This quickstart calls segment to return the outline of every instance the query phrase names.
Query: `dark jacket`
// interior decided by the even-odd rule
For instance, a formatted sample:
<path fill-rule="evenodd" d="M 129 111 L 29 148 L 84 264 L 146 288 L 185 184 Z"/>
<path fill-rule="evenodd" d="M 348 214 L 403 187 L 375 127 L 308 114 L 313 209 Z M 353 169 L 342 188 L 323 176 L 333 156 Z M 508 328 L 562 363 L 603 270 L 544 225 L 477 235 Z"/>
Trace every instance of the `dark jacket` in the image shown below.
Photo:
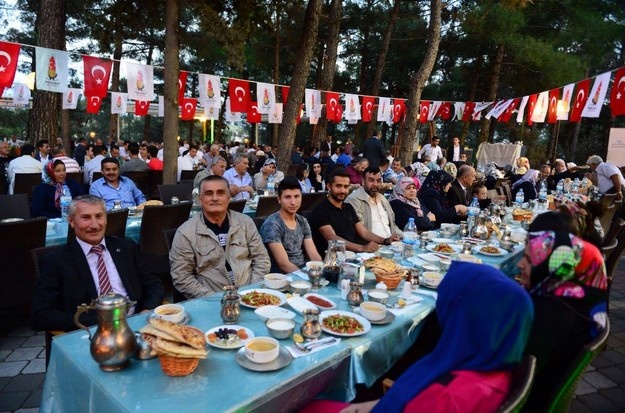
<path fill-rule="evenodd" d="M 394 199 L 389 202 L 395 214 L 395 222 L 399 229 L 403 229 L 408 222 L 409 218 L 414 218 L 418 231 L 430 230 L 434 228 L 435 224 L 429 220 L 426 215 L 429 212 L 422 203 L 421 208 L 423 212 L 423 217 L 418 217 L 415 208 L 398 199 Z"/>
<path fill-rule="evenodd" d="M 446 149 L 446 158 L 448 162 L 451 162 L 452 160 L 454 145 L 453 147 L 453 144 Z M 459 152 L 459 156 L 465 153 L 464 145 L 460 144 L 459 147 L 460 151 Z M 456 161 L 459 162 L 461 161 Z"/>
<path fill-rule="evenodd" d="M 471 191 L 468 187 L 466 194 L 457 180 L 454 180 L 451 185 L 450 189 L 447 193 L 447 204 L 451 206 L 462 204 L 461 205 L 469 206 L 471 197 Z"/>
<path fill-rule="evenodd" d="M 375 137 L 371 137 L 365 141 L 363 155 L 369 162 L 369 167 L 378 167 L 380 160 L 386 157 L 386 153 L 384 149 L 383 143 Z"/>
<path fill-rule="evenodd" d="M 461 217 L 456 212 L 454 206 L 448 206 L 445 193 L 441 192 L 434 188 L 429 188 L 419 192 L 418 196 L 422 206 L 426 208 L 436 216 L 436 226 L 438 227 L 442 223 L 460 223 Z"/>
<path fill-rule="evenodd" d="M 31 211 L 33 217 L 41 217 L 56 218 L 61 217 L 61 210 L 56 208 L 54 197 L 56 191 L 56 187 L 47 183 L 42 183 L 35 187 L 33 194 Z M 70 179 L 66 180 L 66 184 L 70 191 L 72 198 L 85 194 L 85 192 L 81 185 L 73 180 Z"/>
<path fill-rule="evenodd" d="M 30 323 L 33 330 L 56 330 L 69 331 L 77 329 L 73 319 L 77 307 L 83 303 L 89 304 L 91 300 L 97 298 L 97 289 L 86 258 L 78 242 L 75 240 L 43 256 L 40 261 L 40 276 L 37 282 L 35 295 L 31 308 Z M 106 237 L 106 244 L 121 278 L 130 300 L 136 301 L 135 313 L 148 309 L 152 309 L 161 304 L 164 293 L 164 286 L 158 277 L 146 271 L 148 264 L 139 252 L 138 245 L 132 241 L 122 238 Z M 98 323 L 95 312 L 91 311 L 80 316 L 81 323 L 88 326 Z"/>

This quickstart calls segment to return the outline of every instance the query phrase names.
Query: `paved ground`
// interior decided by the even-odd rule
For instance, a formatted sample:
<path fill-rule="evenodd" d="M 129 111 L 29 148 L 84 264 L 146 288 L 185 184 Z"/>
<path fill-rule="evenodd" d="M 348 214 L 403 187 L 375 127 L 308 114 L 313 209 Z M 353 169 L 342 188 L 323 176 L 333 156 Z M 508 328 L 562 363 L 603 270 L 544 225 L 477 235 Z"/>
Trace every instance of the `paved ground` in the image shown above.
<path fill-rule="evenodd" d="M 18 412 L 23 413 L 38 412 L 45 375 L 45 342 L 43 334 L 31 331 L 22 317 L 4 313 L 0 317 L 0 412 Z M 577 395 L 570 409 L 570 413 L 604 413 L 625 411 L 625 257 L 620 263 L 611 292 L 610 309 L 610 317 L 612 329 L 606 350 L 596 358 L 586 373 L 577 390 Z"/>

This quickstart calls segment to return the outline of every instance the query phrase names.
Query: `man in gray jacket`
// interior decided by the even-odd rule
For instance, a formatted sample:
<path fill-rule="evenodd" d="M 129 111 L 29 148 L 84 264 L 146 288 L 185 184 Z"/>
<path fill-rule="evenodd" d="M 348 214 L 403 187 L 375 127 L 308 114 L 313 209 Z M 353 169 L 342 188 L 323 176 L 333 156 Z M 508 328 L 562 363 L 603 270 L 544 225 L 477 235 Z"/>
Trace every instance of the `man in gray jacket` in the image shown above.
<path fill-rule="evenodd" d="M 358 217 L 366 229 L 378 236 L 388 240 L 390 242 L 399 240 L 403 235 L 402 231 L 398 228 L 395 222 L 395 216 L 388 200 L 379 192 L 382 184 L 382 176 L 379 167 L 368 167 L 363 171 L 362 186 L 353 192 L 346 198 L 345 202 L 350 204 L 354 209 Z"/>
<path fill-rule="evenodd" d="M 209 295 L 221 291 L 224 286 L 233 284 L 239 286 L 260 282 L 270 269 L 270 260 L 257 229 L 252 219 L 245 215 L 228 209 L 230 194 L 228 181 L 221 176 L 212 175 L 205 178 L 200 184 L 199 200 L 202 206 L 202 213 L 196 215 L 180 226 L 175 235 L 170 252 L 171 274 L 174 286 L 188 299 Z"/>

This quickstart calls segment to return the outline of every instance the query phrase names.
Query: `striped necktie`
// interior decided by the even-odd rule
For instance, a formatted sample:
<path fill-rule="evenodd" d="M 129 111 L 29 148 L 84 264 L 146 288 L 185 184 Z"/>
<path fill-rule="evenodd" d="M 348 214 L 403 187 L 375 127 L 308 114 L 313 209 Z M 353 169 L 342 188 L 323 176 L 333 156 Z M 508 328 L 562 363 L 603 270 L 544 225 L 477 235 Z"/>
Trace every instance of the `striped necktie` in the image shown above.
<path fill-rule="evenodd" d="M 104 253 L 105 247 L 102 245 L 97 245 L 92 247 L 90 252 L 97 256 L 97 266 L 98 280 L 100 291 L 100 296 L 105 295 L 112 291 L 112 289 L 104 260 Z"/>

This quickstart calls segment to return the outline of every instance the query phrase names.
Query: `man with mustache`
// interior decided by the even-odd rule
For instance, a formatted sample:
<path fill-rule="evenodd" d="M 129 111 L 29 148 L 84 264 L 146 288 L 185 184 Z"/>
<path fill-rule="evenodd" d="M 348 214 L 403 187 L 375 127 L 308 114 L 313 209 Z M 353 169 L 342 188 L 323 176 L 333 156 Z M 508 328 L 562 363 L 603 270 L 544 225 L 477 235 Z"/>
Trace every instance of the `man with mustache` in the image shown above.
<path fill-rule="evenodd" d="M 221 176 L 211 175 L 201 181 L 199 197 L 203 213 L 196 215 L 179 227 L 175 235 L 170 252 L 171 274 L 173 283 L 177 290 L 189 299 L 221 292 L 224 286 L 229 285 L 243 286 L 261 281 L 270 270 L 270 260 L 257 229 L 252 219 L 245 215 L 228 209 L 230 198 L 229 182 Z"/>

